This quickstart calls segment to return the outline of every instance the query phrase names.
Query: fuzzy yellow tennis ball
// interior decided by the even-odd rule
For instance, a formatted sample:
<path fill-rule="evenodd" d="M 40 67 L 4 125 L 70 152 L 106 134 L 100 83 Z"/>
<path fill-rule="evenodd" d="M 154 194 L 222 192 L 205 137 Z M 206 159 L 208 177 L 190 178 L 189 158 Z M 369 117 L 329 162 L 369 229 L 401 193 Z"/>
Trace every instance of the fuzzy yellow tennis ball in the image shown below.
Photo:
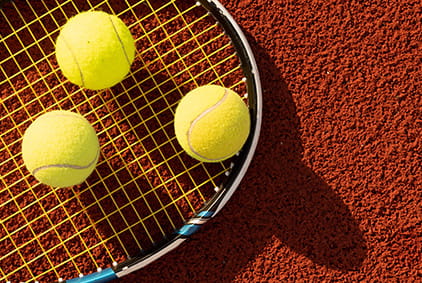
<path fill-rule="evenodd" d="M 116 16 L 100 11 L 88 11 L 80 13 L 68 20 L 61 30 L 56 42 L 56 57 L 60 68 L 66 78 L 73 83 L 88 89 L 97 90 L 111 87 L 121 81 L 128 74 L 135 55 L 135 47 L 134 40 L 131 33 L 128 28 L 121 19 Z"/>
<path fill-rule="evenodd" d="M 23 137 L 22 148 L 22 154 L 24 162 L 27 168 L 33 175 L 36 179 L 45 184 L 55 187 L 67 187 L 81 183 L 91 174 L 95 167 L 99 157 L 99 142 L 94 129 L 88 121 L 84 117 L 79 114 L 68 111 L 53 111 L 42 115 L 35 120 L 27 129 Z"/>
<path fill-rule="evenodd" d="M 184 150 L 191 156 L 198 160 L 206 162 L 216 162 L 224 160 L 233 156 L 241 149 L 247 139 L 250 129 L 250 117 L 248 108 L 237 93 L 229 89 L 215 85 L 208 85 L 196 88 L 183 97 L 176 110 L 174 124 L 176 136 L 178 141 Z"/>

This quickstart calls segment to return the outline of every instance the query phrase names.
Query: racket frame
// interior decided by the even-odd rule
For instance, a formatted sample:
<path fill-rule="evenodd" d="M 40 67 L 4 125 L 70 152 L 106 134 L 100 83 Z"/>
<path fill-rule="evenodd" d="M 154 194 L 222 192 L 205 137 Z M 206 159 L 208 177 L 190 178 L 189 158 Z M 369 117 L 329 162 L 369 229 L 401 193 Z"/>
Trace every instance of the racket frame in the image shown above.
<path fill-rule="evenodd" d="M 112 267 L 116 277 L 120 278 L 142 268 L 176 248 L 192 235 L 198 231 L 201 226 L 217 215 L 234 193 L 245 175 L 250 164 L 258 143 L 262 120 L 262 93 L 258 68 L 251 48 L 245 35 L 240 27 L 226 9 L 219 1 L 213 0 L 198 0 L 197 5 L 202 5 L 218 22 L 230 38 L 232 43 L 235 47 L 238 56 L 245 76 L 248 94 L 252 93 L 256 95 L 248 95 L 248 99 L 251 121 L 251 132 L 245 144 L 240 152 L 236 162 L 233 166 L 227 179 L 221 186 L 215 189 L 216 193 L 199 211 L 197 215 L 188 220 L 186 224 L 179 229 L 166 241 L 157 245 L 145 255 L 136 257 Z M 90 281 L 71 281 L 66 281 L 71 283 L 82 282 L 92 282 Z"/>
<path fill-rule="evenodd" d="M 236 158 L 236 163 L 234 163 L 225 182 L 215 189 L 216 193 L 199 211 L 199 212 L 165 240 L 157 244 L 151 249 L 137 256 L 118 264 L 114 262 L 112 267 L 104 269 L 100 269 L 96 272 L 86 275 L 81 275 L 77 278 L 66 280 L 59 279 L 59 282 L 74 283 L 97 283 L 107 282 L 124 276 L 137 270 L 141 269 L 176 248 L 192 235 L 198 231 L 201 226 L 217 215 L 231 197 L 239 185 L 247 170 L 250 164 L 258 142 L 262 120 L 262 94 L 259 74 L 256 62 L 251 48 L 244 34 L 239 26 L 230 14 L 220 2 L 216 0 L 198 0 L 196 4 L 205 8 L 216 20 L 230 38 L 240 60 L 241 66 L 244 73 L 248 94 L 255 94 L 247 96 L 249 106 L 251 121 L 251 131 L 249 136 L 242 149 Z M 0 9 L 3 4 L 8 0 L 0 0 Z"/>

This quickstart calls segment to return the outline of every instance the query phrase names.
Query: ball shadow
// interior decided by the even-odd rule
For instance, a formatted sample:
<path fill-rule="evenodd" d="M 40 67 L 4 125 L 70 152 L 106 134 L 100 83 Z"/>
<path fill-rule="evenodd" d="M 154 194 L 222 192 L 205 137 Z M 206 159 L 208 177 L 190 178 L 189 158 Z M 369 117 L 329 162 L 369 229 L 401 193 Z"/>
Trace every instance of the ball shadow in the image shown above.
<path fill-rule="evenodd" d="M 251 36 L 247 35 L 260 68 L 264 102 L 263 120 L 260 140 L 252 163 L 240 187 L 226 207 L 212 222 L 208 224 L 186 244 L 122 281 L 127 282 L 141 278 L 145 281 L 172 282 L 188 281 L 203 282 L 224 282 L 231 281 L 243 271 L 255 258 L 266 250 L 274 253 L 275 260 L 284 260 L 283 255 L 276 255 L 279 250 L 287 248 L 319 265 L 345 272 L 359 269 L 366 257 L 367 249 L 363 234 L 347 206 L 326 182 L 302 162 L 303 150 L 299 133 L 300 123 L 292 97 L 274 61 L 264 48 L 260 47 Z M 280 241 L 282 245 L 273 246 L 275 241 Z"/>

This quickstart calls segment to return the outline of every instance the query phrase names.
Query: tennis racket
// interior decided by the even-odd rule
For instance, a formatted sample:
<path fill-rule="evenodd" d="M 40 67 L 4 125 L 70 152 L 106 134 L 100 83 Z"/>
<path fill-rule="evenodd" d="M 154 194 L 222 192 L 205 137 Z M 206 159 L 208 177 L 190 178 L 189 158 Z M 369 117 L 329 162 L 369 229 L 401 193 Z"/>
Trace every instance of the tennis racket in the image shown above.
<path fill-rule="evenodd" d="M 220 211 L 236 190 L 250 163 L 256 147 L 261 123 L 261 91 L 258 71 L 250 46 L 241 30 L 227 11 L 218 1 L 204 0 L 200 1 L 180 0 L 109 1 L 91 0 L 70 1 L 47 0 L 43 1 L 1 1 L 0 20 L 0 213 L 0 282 L 107 282 L 142 268 L 180 245 Z M 70 17 L 87 10 L 101 10 L 118 16 L 127 24 L 135 39 L 137 52 L 130 72 L 122 82 L 112 88 L 101 91 L 91 91 L 75 86 L 64 78 L 57 65 L 54 52 L 55 41 L 61 28 Z M 52 188 L 37 182 L 25 168 L 21 155 L 22 136 L 28 126 L 42 113 L 59 109 L 78 112 L 88 119 L 96 130 L 101 144 L 101 155 L 95 171 L 83 184 L 67 188 Z M 241 96 L 250 109 L 251 129 L 247 142 L 235 157 L 220 163 L 204 163 L 194 160 L 183 151 L 176 140 L 173 127 L 174 112 L 179 101 L 189 91 L 204 84 L 218 84 L 234 90 Z"/>

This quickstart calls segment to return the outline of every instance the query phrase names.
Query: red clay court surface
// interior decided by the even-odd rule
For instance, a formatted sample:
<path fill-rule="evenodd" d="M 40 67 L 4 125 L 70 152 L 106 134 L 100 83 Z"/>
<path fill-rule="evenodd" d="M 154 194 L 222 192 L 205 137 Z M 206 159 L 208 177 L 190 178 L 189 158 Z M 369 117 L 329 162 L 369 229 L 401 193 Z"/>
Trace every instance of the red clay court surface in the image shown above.
<path fill-rule="evenodd" d="M 306 1 L 222 0 L 223 4 L 243 29 L 253 49 L 261 76 L 264 106 L 261 136 L 254 159 L 240 187 L 223 211 L 188 242 L 145 268 L 116 282 L 318 282 L 422 282 L 421 217 L 422 165 L 421 150 L 422 108 L 421 81 L 422 45 L 422 5 L 420 1 L 352 1 L 310 0 Z"/>
<path fill-rule="evenodd" d="M 422 5 L 420 1 L 308 1 L 224 0 L 223 3 L 243 29 L 255 53 L 262 80 L 264 108 L 262 133 L 256 154 L 246 177 L 224 211 L 189 242 L 181 248 L 120 282 L 284 282 L 301 281 L 324 282 L 416 282 L 421 280 L 421 197 L 422 179 L 421 156 L 422 102 L 421 63 Z"/>

